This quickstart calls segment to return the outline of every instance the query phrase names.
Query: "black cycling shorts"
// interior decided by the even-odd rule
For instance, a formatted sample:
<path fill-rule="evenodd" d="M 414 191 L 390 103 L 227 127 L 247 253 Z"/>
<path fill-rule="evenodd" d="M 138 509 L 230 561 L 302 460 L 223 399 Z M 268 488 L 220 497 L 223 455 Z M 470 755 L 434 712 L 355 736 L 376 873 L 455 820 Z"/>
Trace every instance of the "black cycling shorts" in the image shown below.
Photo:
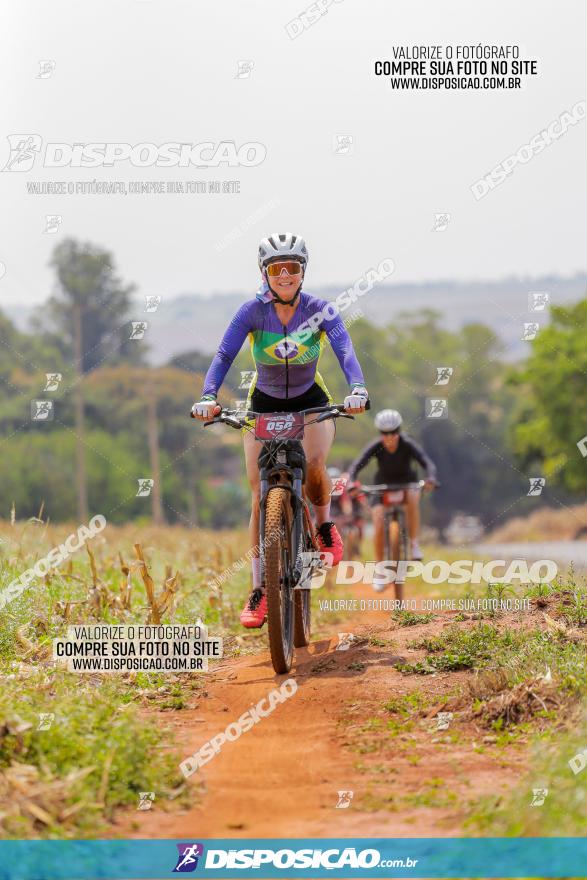
<path fill-rule="evenodd" d="M 255 412 L 261 413 L 284 412 L 296 412 L 313 407 L 326 406 L 331 402 L 327 393 L 315 382 L 309 389 L 302 394 L 294 397 L 284 398 L 273 397 L 256 388 L 252 392 L 249 408 Z"/>

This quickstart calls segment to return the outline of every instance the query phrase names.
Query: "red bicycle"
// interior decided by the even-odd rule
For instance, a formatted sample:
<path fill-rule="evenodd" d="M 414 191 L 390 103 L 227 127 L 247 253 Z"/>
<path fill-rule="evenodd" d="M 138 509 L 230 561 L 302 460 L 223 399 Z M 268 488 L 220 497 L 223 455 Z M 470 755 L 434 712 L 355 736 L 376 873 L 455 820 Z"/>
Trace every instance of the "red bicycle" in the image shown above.
<path fill-rule="evenodd" d="M 365 494 L 375 496 L 384 507 L 384 558 L 397 563 L 394 584 L 396 600 L 403 600 L 404 594 L 405 575 L 399 563 L 409 559 L 409 540 L 406 516 L 406 491 L 416 489 L 421 490 L 425 485 L 425 480 L 400 484 L 381 484 L 361 487 Z"/>

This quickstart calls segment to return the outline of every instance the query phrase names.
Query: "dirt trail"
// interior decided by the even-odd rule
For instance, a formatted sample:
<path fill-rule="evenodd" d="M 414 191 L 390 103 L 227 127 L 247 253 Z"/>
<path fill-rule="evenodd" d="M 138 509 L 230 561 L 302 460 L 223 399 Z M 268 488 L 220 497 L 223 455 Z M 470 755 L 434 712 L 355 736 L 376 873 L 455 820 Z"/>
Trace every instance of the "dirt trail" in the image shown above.
<path fill-rule="evenodd" d="M 454 716 L 450 731 L 437 731 L 435 714 L 442 706 L 439 700 L 472 673 L 456 672 L 429 676 L 403 675 L 393 667 L 400 657 L 414 663 L 426 653 L 406 647 L 415 638 L 437 634 L 454 619 L 454 613 L 442 614 L 424 626 L 398 627 L 387 612 L 354 613 L 344 624 L 332 625 L 332 636 L 297 652 L 291 675 L 298 681 L 298 691 L 237 740 L 225 743 L 219 754 L 189 778 L 188 784 L 201 786 L 200 802 L 185 812 L 154 810 L 120 818 L 119 831 L 130 837 L 177 838 L 251 837 L 458 836 L 469 813 L 469 802 L 483 793 L 504 792 L 519 780 L 527 766 L 524 745 L 508 746 L 507 755 L 496 744 L 483 742 L 487 731 Z M 228 662 L 210 676 L 206 694 L 195 709 L 165 714 L 165 721 L 174 725 L 182 755 L 189 756 L 289 676 L 275 676 L 267 652 Z M 418 691 L 427 698 L 429 720 L 413 725 L 392 738 L 382 729 L 378 745 L 372 750 L 364 726 L 373 718 L 390 719 L 381 706 L 388 699 Z M 359 644 L 345 651 L 336 650 L 341 629 L 360 637 L 376 635 L 377 640 L 393 640 L 393 645 Z M 339 790 L 354 792 L 349 808 L 336 807 Z M 356 597 L 373 598 L 370 586 L 356 587 Z"/>

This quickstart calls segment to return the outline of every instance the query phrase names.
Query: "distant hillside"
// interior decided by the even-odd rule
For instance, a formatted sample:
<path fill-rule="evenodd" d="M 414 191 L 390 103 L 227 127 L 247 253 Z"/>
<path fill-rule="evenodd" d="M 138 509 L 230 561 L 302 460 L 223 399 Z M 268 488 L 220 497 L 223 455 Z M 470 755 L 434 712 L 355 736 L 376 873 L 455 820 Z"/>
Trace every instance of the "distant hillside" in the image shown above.
<path fill-rule="evenodd" d="M 399 312 L 431 308 L 441 312 L 446 327 L 455 329 L 470 321 L 479 321 L 492 327 L 505 343 L 508 357 L 514 359 L 524 354 L 525 346 L 521 339 L 524 322 L 535 321 L 543 325 L 548 321 L 547 312 L 528 312 L 528 293 L 532 291 L 547 291 L 553 304 L 572 303 L 587 295 L 587 274 L 581 273 L 571 278 L 552 276 L 537 278 L 513 278 L 497 281 L 444 281 L 377 286 L 358 302 L 366 317 L 379 325 L 390 323 Z M 147 336 L 151 346 L 150 357 L 153 364 L 164 363 L 178 353 L 195 349 L 209 353 L 214 352 L 224 330 L 240 304 L 253 295 L 252 290 L 249 294 L 184 294 L 171 298 L 163 298 L 156 313 L 146 314 L 144 300 L 138 298 L 135 319 L 146 319 L 149 324 Z M 17 305 L 4 307 L 6 314 L 22 329 L 27 329 L 29 319 L 35 307 Z M 313 294 L 332 300 L 345 288 L 332 286 L 325 288 L 309 288 Z"/>

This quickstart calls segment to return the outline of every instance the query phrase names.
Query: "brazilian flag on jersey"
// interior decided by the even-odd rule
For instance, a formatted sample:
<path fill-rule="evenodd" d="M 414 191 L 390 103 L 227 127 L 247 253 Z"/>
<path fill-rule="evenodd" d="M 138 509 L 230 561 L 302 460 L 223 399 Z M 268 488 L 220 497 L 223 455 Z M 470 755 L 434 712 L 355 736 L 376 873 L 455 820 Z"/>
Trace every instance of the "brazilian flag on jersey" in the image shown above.
<path fill-rule="evenodd" d="M 316 331 L 302 343 L 295 332 L 286 336 L 280 333 L 269 332 L 265 330 L 254 330 L 249 335 L 253 357 L 256 363 L 269 365 L 284 364 L 287 360 L 288 364 L 299 363 L 309 363 L 318 359 L 322 346 L 322 332 Z"/>

